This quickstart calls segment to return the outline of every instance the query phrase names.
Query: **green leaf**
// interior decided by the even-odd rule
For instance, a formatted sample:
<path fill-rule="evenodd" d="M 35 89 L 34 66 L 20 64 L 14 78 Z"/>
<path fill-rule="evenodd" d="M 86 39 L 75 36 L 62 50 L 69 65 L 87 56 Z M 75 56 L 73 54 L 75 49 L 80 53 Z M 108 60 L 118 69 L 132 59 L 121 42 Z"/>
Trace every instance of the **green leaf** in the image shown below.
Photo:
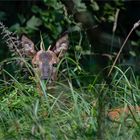
<path fill-rule="evenodd" d="M 109 16 L 108 19 L 109 22 L 114 22 L 115 18 L 114 16 Z"/>
<path fill-rule="evenodd" d="M 75 46 L 76 51 L 80 51 L 78 52 L 82 51 L 82 47 L 78 45 Z"/>
<path fill-rule="evenodd" d="M 24 24 L 26 20 L 26 19 L 23 15 L 19 14 L 17 15 L 22 25 L 23 24 Z"/>
<path fill-rule="evenodd" d="M 72 32 L 76 31 L 80 32 L 81 31 L 81 27 L 82 27 L 81 23 L 77 23 L 76 25 L 70 28 L 70 29 Z"/>
<path fill-rule="evenodd" d="M 82 12 L 86 11 L 86 5 L 85 4 L 80 1 L 82 0 L 74 0 L 76 1 L 72 1 L 74 2 L 76 7 L 78 8 L 76 9 L 80 12 Z"/>
<path fill-rule="evenodd" d="M 140 37 L 140 31 L 136 30 L 136 34 Z"/>
<path fill-rule="evenodd" d="M 18 23 L 14 24 L 9 28 L 10 31 L 14 31 L 17 30 L 15 31 L 19 30 L 20 26 L 20 24 Z"/>
<path fill-rule="evenodd" d="M 42 24 L 42 21 L 38 18 L 34 16 L 32 16 L 27 22 L 26 24 L 28 28 L 34 29 L 37 30 L 39 28 L 36 28 Z"/>
<path fill-rule="evenodd" d="M 44 0 L 44 2 L 45 2 L 47 6 L 52 7 L 56 10 L 58 10 L 62 8 L 64 6 L 57 0 Z"/>
<path fill-rule="evenodd" d="M 139 46 L 137 42 L 133 41 L 131 41 L 131 45 L 135 46 Z"/>
<path fill-rule="evenodd" d="M 91 1 L 91 6 L 94 11 L 99 11 L 99 5 L 97 4 L 98 3 L 92 0 Z"/>
<path fill-rule="evenodd" d="M 130 55 L 134 57 L 136 56 L 136 53 L 133 51 L 129 51 Z"/>
<path fill-rule="evenodd" d="M 0 11 L 0 20 L 5 20 L 6 18 L 6 13 L 2 11 Z"/>

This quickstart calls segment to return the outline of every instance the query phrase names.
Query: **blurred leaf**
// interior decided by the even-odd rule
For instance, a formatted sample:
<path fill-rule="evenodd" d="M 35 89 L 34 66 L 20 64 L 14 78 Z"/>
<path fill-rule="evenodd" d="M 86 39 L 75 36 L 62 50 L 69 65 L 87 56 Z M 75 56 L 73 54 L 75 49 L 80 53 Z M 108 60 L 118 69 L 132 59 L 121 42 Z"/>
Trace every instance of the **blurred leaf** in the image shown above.
<path fill-rule="evenodd" d="M 140 37 L 140 31 L 136 30 L 136 34 Z"/>
<path fill-rule="evenodd" d="M 139 44 L 137 42 L 133 41 L 131 41 L 131 44 L 134 46 L 139 46 Z"/>
<path fill-rule="evenodd" d="M 23 15 L 19 14 L 17 15 L 19 19 L 21 24 L 24 24 L 26 20 L 26 19 Z"/>
<path fill-rule="evenodd" d="M 108 19 L 109 22 L 114 22 L 115 18 L 114 16 L 109 16 Z"/>
<path fill-rule="evenodd" d="M 77 7 L 77 9 L 79 12 L 86 11 L 86 5 L 85 4 L 80 1 L 82 0 L 74 0 L 76 1 L 72 1 L 74 2 L 76 7 Z"/>
<path fill-rule="evenodd" d="M 123 5 L 124 7 L 124 2 L 121 0 L 117 0 L 115 1 L 114 1 L 117 6 L 118 7 L 122 7 L 120 8 L 124 9 Z"/>
<path fill-rule="evenodd" d="M 104 10 L 105 14 L 111 14 L 114 9 L 115 8 L 110 5 L 111 4 L 106 3 L 104 7 Z"/>
<path fill-rule="evenodd" d="M 74 26 L 70 28 L 71 32 L 77 31 L 80 32 L 82 27 L 81 23 L 79 23 Z"/>
<path fill-rule="evenodd" d="M 20 26 L 20 25 L 21 24 L 17 23 L 13 25 L 9 28 L 10 30 L 11 31 L 15 31 L 19 30 Z"/>
<path fill-rule="evenodd" d="M 76 51 L 82 51 L 82 47 L 78 45 L 75 46 Z"/>
<path fill-rule="evenodd" d="M 38 13 L 42 13 L 43 12 L 42 9 L 41 10 L 38 6 L 34 5 L 32 7 L 32 12 L 36 14 Z"/>
<path fill-rule="evenodd" d="M 2 11 L 0 11 L 0 20 L 5 20 L 6 18 L 6 13 Z"/>
<path fill-rule="evenodd" d="M 133 51 L 131 51 L 129 52 L 131 56 L 135 57 L 136 55 L 137 54 Z"/>
<path fill-rule="evenodd" d="M 44 0 L 44 2 L 48 5 L 46 6 L 52 7 L 56 10 L 60 9 L 64 6 L 59 2 L 61 1 L 55 0 Z"/>
<path fill-rule="evenodd" d="M 92 0 L 91 1 L 91 6 L 94 11 L 98 11 L 100 9 L 98 4 L 96 4 L 98 3 Z"/>
<path fill-rule="evenodd" d="M 39 28 L 36 28 L 42 24 L 42 21 L 38 18 L 34 16 L 32 16 L 27 22 L 27 24 L 26 24 L 28 28 L 34 29 L 37 30 Z"/>

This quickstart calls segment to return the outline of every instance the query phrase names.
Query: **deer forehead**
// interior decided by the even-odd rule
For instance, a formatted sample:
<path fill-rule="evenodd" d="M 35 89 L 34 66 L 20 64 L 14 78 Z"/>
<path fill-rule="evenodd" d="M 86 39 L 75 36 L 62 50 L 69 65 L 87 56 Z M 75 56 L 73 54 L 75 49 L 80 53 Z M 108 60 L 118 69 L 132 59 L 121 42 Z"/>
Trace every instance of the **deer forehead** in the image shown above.
<path fill-rule="evenodd" d="M 52 51 L 48 50 L 47 53 L 49 57 L 50 54 L 51 58 L 50 60 L 49 58 L 49 63 L 50 65 L 58 63 L 59 60 L 55 53 Z"/>
<path fill-rule="evenodd" d="M 50 64 L 50 65 L 58 63 L 58 59 L 55 53 L 51 51 L 47 51 L 39 50 L 41 51 L 37 52 L 37 54 L 36 54 L 33 62 L 36 63 L 37 63 L 44 62 L 42 63 L 46 62 Z"/>

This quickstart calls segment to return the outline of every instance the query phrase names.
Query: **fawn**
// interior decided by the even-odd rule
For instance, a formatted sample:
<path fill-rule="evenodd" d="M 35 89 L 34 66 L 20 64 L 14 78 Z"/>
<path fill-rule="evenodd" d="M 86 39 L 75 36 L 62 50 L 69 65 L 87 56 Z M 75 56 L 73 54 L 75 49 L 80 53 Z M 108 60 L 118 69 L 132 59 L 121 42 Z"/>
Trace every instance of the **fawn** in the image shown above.
<path fill-rule="evenodd" d="M 54 81 L 57 79 L 57 71 L 55 66 L 54 68 L 54 65 L 59 63 L 60 60 L 64 55 L 68 48 L 69 43 L 68 38 L 68 33 L 66 32 L 64 33 L 63 33 L 61 37 L 58 39 L 54 45 L 54 46 L 49 47 L 47 51 L 44 50 L 42 46 L 41 49 L 42 50 L 37 51 L 35 50 L 35 46 L 33 42 L 27 37 L 24 34 L 21 38 L 21 42 L 23 50 L 23 52 L 22 52 L 25 56 L 33 58 L 32 59 L 32 64 L 35 68 L 36 67 L 38 73 L 41 80 L 45 80 Z"/>

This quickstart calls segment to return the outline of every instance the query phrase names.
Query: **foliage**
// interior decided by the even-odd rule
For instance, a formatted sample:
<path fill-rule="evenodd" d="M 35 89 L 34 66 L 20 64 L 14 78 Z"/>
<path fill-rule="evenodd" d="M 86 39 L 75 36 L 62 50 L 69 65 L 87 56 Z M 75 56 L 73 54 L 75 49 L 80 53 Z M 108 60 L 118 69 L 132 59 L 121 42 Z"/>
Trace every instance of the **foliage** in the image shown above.
<path fill-rule="evenodd" d="M 9 27 L 8 31 L 6 27 L 1 28 L 1 40 L 0 59 L 2 60 L 0 63 L 0 91 L 1 95 L 0 112 L 0 139 L 29 139 L 40 140 L 52 139 L 81 140 L 90 139 L 88 140 L 98 139 L 99 122 L 98 118 L 100 113 L 100 100 L 105 103 L 104 105 L 105 113 L 104 117 L 105 131 L 104 139 L 112 140 L 113 139 L 139 139 L 140 134 L 139 131 L 140 127 L 139 122 L 140 114 L 131 112 L 127 117 L 122 115 L 119 122 L 116 120 L 110 120 L 108 113 L 110 109 L 119 108 L 135 107 L 139 106 L 140 93 L 139 60 L 139 47 L 140 43 L 139 38 L 140 34 L 139 29 L 137 29 L 126 47 L 125 53 L 120 58 L 120 64 L 114 67 L 111 77 L 112 78 L 109 85 L 103 76 L 104 70 L 100 69 L 94 56 L 96 57 L 106 55 L 112 60 L 121 46 L 119 40 L 126 37 L 126 33 L 130 27 L 127 21 L 124 23 L 116 18 L 116 13 L 117 9 L 120 9 L 122 13 L 127 11 L 127 4 L 120 0 L 109 2 L 90 0 L 85 1 L 79 0 L 73 1 L 76 9 L 70 13 L 64 4 L 63 0 L 45 0 L 41 1 L 33 1 L 17 2 L 10 1 L 6 2 L 1 2 L 0 20 Z M 60 62 L 58 66 L 58 81 L 51 85 L 46 87 L 46 83 L 35 77 L 33 68 L 30 64 L 30 60 L 23 59 L 21 56 L 13 55 L 13 54 L 19 53 L 7 46 L 10 45 L 8 36 L 15 39 L 20 39 L 15 37 L 17 35 L 26 34 L 31 38 L 36 45 L 36 50 L 40 49 L 40 42 L 44 43 L 46 49 L 58 38 L 61 33 L 66 30 L 69 30 L 70 44 L 69 49 L 66 55 Z M 76 21 L 76 13 L 85 13 L 95 24 L 95 26 L 85 28 L 82 24 Z M 105 32 L 101 36 L 104 38 L 95 44 L 94 39 L 90 42 L 90 36 L 87 35 L 87 31 L 91 33 L 98 28 L 97 27 Z M 101 42 L 103 49 L 108 45 L 110 54 L 100 54 L 100 49 L 94 53 L 96 45 L 98 46 Z M 24 67 L 20 67 L 15 61 L 23 60 L 28 71 L 24 71 Z M 117 27 L 114 32 L 112 29 L 116 22 L 117 19 Z M 7 8 L 7 4 L 8 4 L 13 6 Z M 16 33 L 11 36 L 11 31 Z M 94 36 L 96 37 L 100 36 L 100 33 Z M 2 31 L 6 31 L 5 35 Z M 133 68 L 125 65 L 133 66 Z M 97 69 L 97 73 L 95 73 L 95 69 Z M 15 48 L 18 46 L 15 43 Z"/>
<path fill-rule="evenodd" d="M 1 109 L 0 139 L 54 139 L 96 139 L 97 133 L 97 118 L 98 112 L 97 107 L 98 95 L 100 90 L 103 89 L 105 93 L 109 94 L 112 98 L 108 102 L 107 106 L 120 106 L 124 107 L 129 106 L 138 105 L 140 96 L 139 95 L 140 90 L 138 86 L 138 80 L 134 77 L 130 77 L 133 79 L 129 82 L 126 76 L 128 72 L 132 72 L 129 68 L 124 74 L 119 68 L 114 77 L 112 84 L 112 89 L 108 88 L 102 84 L 96 84 L 95 82 L 87 88 L 81 86 L 79 89 L 75 89 L 72 84 L 68 79 L 67 83 L 58 82 L 53 89 L 46 90 L 47 98 L 39 95 L 39 92 L 35 85 L 28 83 L 23 84 L 18 81 L 13 80 L 13 85 L 9 80 L 6 84 L 4 80 L 2 85 L 1 83 L 0 90 L 1 94 L 5 94 L 5 96 L 1 96 L 1 104 L 0 111 Z M 139 114 L 131 114 L 126 118 L 122 117 L 120 123 L 108 120 L 106 117 L 107 128 L 106 137 L 108 139 L 119 139 L 123 138 L 138 139 L 139 135 Z M 72 78 L 77 78 L 74 74 Z"/>

